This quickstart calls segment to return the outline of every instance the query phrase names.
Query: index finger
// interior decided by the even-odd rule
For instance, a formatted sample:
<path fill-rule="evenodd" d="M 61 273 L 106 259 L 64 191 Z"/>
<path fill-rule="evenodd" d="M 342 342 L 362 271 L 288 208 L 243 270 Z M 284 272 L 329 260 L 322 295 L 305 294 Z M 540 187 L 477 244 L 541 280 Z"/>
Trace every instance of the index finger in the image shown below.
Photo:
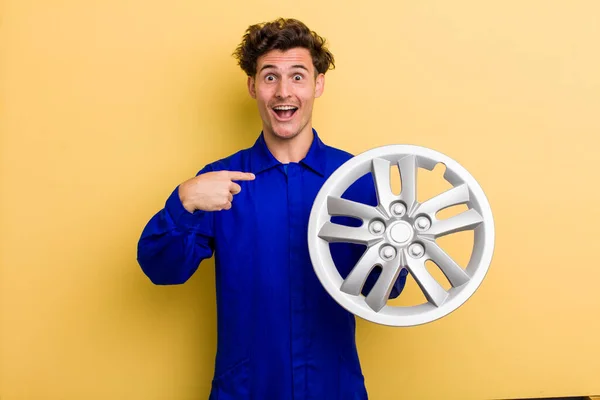
<path fill-rule="evenodd" d="M 249 173 L 238 171 L 229 171 L 228 177 L 233 181 L 242 181 L 253 180 L 255 179 L 255 175 L 251 173 Z"/>

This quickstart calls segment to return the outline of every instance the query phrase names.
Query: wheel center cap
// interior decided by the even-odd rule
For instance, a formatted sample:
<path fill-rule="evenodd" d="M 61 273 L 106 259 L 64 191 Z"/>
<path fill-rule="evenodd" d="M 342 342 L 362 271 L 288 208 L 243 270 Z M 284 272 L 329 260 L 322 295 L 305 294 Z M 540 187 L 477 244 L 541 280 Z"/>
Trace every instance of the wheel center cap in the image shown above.
<path fill-rule="evenodd" d="M 410 225 L 404 221 L 400 221 L 392 226 L 390 230 L 390 238 L 394 241 L 400 244 L 404 244 L 410 241 L 413 235 L 413 231 Z"/>

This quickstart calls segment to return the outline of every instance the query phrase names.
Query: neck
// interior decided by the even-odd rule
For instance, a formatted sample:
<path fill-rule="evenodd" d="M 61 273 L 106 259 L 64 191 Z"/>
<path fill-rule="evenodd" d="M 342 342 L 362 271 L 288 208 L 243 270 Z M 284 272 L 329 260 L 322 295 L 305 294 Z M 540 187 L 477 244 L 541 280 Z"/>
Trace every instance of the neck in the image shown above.
<path fill-rule="evenodd" d="M 268 149 L 279 162 L 286 164 L 292 162 L 299 162 L 305 157 L 309 150 L 314 137 L 312 127 L 307 127 L 293 138 L 283 139 L 263 129 L 266 144 Z"/>

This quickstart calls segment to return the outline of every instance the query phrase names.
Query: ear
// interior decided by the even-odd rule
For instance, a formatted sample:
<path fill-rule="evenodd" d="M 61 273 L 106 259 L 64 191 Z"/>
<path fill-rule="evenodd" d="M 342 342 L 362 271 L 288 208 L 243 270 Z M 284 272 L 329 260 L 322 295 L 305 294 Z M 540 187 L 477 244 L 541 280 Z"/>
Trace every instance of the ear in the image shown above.
<path fill-rule="evenodd" d="M 315 98 L 317 98 L 321 96 L 324 90 L 325 80 L 325 76 L 322 72 L 317 76 L 315 84 Z"/>
<path fill-rule="evenodd" d="M 253 99 L 257 99 L 256 98 L 255 81 L 253 77 L 249 76 L 248 77 L 247 82 L 248 90 L 250 95 Z"/>

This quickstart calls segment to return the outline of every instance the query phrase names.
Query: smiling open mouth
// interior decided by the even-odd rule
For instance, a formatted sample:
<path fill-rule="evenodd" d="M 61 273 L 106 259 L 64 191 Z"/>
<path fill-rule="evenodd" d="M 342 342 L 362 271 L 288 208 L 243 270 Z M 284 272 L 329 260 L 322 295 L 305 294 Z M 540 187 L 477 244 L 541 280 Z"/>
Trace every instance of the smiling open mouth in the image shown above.
<path fill-rule="evenodd" d="M 288 119 L 292 117 L 296 111 L 297 111 L 298 107 L 285 105 L 283 106 L 279 106 L 273 107 L 273 110 L 277 116 L 281 119 Z"/>

